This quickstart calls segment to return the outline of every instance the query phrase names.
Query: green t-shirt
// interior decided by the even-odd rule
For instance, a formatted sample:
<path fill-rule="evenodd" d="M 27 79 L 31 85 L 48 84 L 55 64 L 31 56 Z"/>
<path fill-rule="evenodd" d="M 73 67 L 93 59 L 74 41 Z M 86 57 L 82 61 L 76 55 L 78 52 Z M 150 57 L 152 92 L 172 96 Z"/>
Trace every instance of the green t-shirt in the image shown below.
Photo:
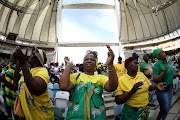
<path fill-rule="evenodd" d="M 163 73 L 166 66 L 167 65 L 169 65 L 169 67 L 165 75 L 162 79 L 161 82 L 166 82 L 167 84 L 168 85 L 173 84 L 174 74 L 173 68 L 172 67 L 170 63 L 168 62 L 164 63 L 160 60 L 154 65 L 153 70 L 153 76 L 162 74 Z"/>

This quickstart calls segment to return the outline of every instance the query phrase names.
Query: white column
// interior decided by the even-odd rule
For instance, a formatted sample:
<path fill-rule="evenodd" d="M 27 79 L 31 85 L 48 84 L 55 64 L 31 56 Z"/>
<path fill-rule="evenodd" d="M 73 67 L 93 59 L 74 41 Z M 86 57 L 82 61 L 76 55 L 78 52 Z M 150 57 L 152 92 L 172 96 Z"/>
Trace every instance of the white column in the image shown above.
<path fill-rule="evenodd" d="M 54 62 L 60 62 L 58 61 L 62 58 L 59 58 L 62 56 L 58 55 L 61 53 L 58 52 L 60 48 L 59 49 L 58 44 L 61 40 L 62 32 L 62 25 L 63 21 L 62 23 L 63 19 L 63 7 L 64 1 L 67 1 L 65 0 L 60 0 L 60 1 L 57 6 L 58 7 L 57 10 L 57 17 L 56 21 L 57 19 L 56 25 L 57 23 L 57 37 L 58 39 L 55 47 Z"/>
<path fill-rule="evenodd" d="M 114 0 L 115 6 L 115 10 L 117 21 L 118 32 L 118 36 L 119 38 L 118 38 L 120 42 L 120 32 L 121 28 L 120 29 L 121 25 L 121 19 L 120 21 L 121 16 L 120 9 L 120 4 L 118 0 Z"/>
<path fill-rule="evenodd" d="M 62 27 L 62 23 L 63 11 L 63 7 L 62 9 L 64 1 L 64 0 L 59 1 L 61 2 L 58 2 L 57 8 L 58 6 L 57 11 L 57 17 L 56 21 L 57 19 L 56 25 L 57 23 L 57 36 L 58 40 L 57 43 L 62 40 L 61 39 L 62 34 L 61 36 Z"/>
<path fill-rule="evenodd" d="M 58 62 L 58 44 L 57 42 L 54 48 L 54 49 L 53 62 Z"/>
<path fill-rule="evenodd" d="M 121 57 L 123 62 L 124 60 L 125 62 L 125 58 L 124 47 L 121 43 L 120 41 L 119 43 L 119 54 Z"/>
<path fill-rule="evenodd" d="M 125 60 L 124 48 L 121 43 L 121 37 L 120 39 L 121 35 L 120 32 L 121 34 L 121 11 L 120 4 L 121 0 L 120 3 L 118 0 L 114 0 L 115 6 L 115 11 L 117 20 L 117 24 L 118 30 L 117 32 L 118 36 L 117 34 L 118 38 L 119 46 L 118 45 L 119 51 L 119 56 L 123 57 L 122 58 L 122 61 L 126 61 Z"/>

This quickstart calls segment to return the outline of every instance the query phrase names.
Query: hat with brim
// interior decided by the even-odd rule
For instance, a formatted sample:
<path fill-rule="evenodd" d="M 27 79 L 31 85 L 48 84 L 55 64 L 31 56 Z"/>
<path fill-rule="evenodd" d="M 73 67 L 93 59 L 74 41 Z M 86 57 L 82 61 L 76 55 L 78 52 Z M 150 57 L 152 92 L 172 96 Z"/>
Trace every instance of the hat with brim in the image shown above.
<path fill-rule="evenodd" d="M 39 60 L 42 66 L 44 65 L 44 57 L 43 50 L 39 49 L 35 46 L 34 45 L 33 49 L 35 52 L 35 54 Z"/>
<path fill-rule="evenodd" d="M 162 49 L 160 48 L 156 49 L 155 49 L 152 54 L 152 55 L 154 58 L 158 58 L 159 56 L 159 54 Z"/>

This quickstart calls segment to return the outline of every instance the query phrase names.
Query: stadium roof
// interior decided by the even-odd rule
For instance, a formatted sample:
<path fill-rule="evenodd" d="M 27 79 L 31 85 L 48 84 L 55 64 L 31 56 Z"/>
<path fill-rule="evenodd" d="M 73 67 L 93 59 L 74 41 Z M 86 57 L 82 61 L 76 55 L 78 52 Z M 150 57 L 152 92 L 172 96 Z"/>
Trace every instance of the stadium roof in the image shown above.
<path fill-rule="evenodd" d="M 57 5 L 57 1 L 55 0 L 5 0 L 0 0 L 0 33 L 6 36 L 10 32 L 17 33 L 18 35 L 18 40 L 33 43 L 42 44 L 46 44 L 50 45 L 56 43 L 57 39 L 56 28 L 56 21 Z"/>
<path fill-rule="evenodd" d="M 109 3 L 108 4 L 98 3 L 93 3 L 83 2 L 79 2 L 73 3 L 68 0 L 69 3 L 63 4 L 61 6 L 62 9 L 98 9 L 96 8 L 103 9 L 115 9 L 119 11 L 121 17 L 121 21 L 119 18 L 119 37 L 121 42 L 126 44 L 140 42 L 153 39 L 167 34 L 172 32 L 180 28 L 180 0 L 122 0 L 121 3 L 116 0 L 114 0 L 113 4 Z M 57 25 L 57 11 L 58 2 L 55 0 L 0 0 L 0 34 L 7 36 L 8 32 L 18 33 L 18 39 L 25 42 L 41 44 L 48 45 L 54 45 L 58 42 L 57 37 L 58 39 L 57 32 L 58 32 Z M 64 43 L 58 45 L 62 47 Z M 80 1 L 86 1 L 84 0 L 77 0 Z M 77 43 L 73 45 L 77 46 Z M 119 6 L 119 9 L 116 7 Z"/>
<path fill-rule="evenodd" d="M 121 9 L 121 41 L 124 43 L 132 43 L 136 42 L 149 40 L 163 36 L 176 30 L 180 28 L 180 23 L 179 18 L 180 20 L 180 0 L 122 0 Z"/>

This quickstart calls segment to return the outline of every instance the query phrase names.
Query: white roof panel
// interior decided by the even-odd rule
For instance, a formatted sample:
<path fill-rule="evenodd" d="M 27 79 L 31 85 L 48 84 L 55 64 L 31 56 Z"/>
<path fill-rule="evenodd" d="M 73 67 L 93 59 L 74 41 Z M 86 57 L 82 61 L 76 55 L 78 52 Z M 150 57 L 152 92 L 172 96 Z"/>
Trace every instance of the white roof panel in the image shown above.
<path fill-rule="evenodd" d="M 19 34 L 18 39 L 22 41 L 36 43 L 40 43 L 50 45 L 54 45 L 57 41 L 57 29 L 56 25 L 57 13 L 57 0 L 8 0 L 8 2 L 5 0 L 1 0 L 0 9 L 0 34 L 7 36 L 8 33 L 11 32 Z M 160 10 L 156 13 L 152 13 L 152 7 L 156 6 L 161 5 L 169 0 L 121 0 L 121 20 L 121 24 L 120 39 L 123 44 L 140 42 L 145 41 L 159 37 L 170 33 L 179 29 L 180 29 L 180 0 L 178 0 L 168 7 L 164 9 Z M 80 7 L 83 11 L 84 7 L 88 7 L 87 8 L 93 7 L 110 8 L 114 9 L 115 1 L 113 0 L 64 0 L 64 8 L 75 8 Z M 3 5 L 2 1 L 6 1 L 6 3 L 13 5 L 11 9 Z M 14 10 L 15 6 L 21 7 L 23 12 L 18 12 Z"/>

